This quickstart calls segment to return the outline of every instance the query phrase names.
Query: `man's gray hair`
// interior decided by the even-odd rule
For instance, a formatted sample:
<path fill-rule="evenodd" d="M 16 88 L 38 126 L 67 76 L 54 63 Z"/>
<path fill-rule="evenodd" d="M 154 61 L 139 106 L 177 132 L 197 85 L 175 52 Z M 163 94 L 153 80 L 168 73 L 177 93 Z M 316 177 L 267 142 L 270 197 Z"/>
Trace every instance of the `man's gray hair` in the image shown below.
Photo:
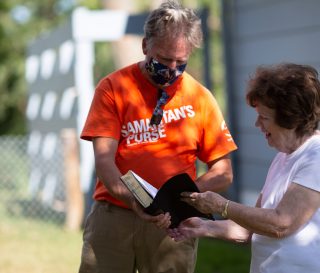
<path fill-rule="evenodd" d="M 160 5 L 160 7 L 152 11 L 149 15 L 145 23 L 144 28 L 144 33 L 146 40 L 148 46 L 151 46 L 154 42 L 158 41 L 165 42 L 166 39 L 171 39 L 183 35 L 188 43 L 190 48 L 190 50 L 201 47 L 202 40 L 203 36 L 201 26 L 201 21 L 192 9 L 186 8 L 181 5 L 179 1 L 173 0 L 167 0 Z"/>

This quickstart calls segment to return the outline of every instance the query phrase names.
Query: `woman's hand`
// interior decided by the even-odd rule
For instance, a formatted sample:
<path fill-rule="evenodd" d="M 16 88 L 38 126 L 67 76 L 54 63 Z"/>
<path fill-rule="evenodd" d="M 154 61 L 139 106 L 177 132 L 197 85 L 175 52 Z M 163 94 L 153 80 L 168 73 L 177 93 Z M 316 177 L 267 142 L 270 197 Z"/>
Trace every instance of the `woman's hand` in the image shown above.
<path fill-rule="evenodd" d="M 203 213 L 208 214 L 212 214 L 217 213 L 221 214 L 227 201 L 225 198 L 218 194 L 214 192 L 210 191 L 207 191 L 202 193 L 194 192 L 185 192 L 181 193 L 181 200 L 188 203 L 190 205 L 194 207 Z"/>
<path fill-rule="evenodd" d="M 206 232 L 206 221 L 201 219 L 201 218 L 196 217 L 192 217 L 187 219 L 180 223 L 178 227 L 173 229 L 168 229 L 167 232 L 170 237 L 174 240 L 178 242 L 183 240 L 205 236 Z"/>

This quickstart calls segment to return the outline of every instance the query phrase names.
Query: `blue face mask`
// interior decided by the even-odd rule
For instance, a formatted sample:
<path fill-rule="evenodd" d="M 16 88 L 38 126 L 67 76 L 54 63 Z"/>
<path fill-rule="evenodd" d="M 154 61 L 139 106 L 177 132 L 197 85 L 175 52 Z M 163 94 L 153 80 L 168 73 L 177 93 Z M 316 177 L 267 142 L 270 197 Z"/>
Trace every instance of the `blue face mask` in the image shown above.
<path fill-rule="evenodd" d="M 149 75 L 154 82 L 159 85 L 164 86 L 168 86 L 172 84 L 184 71 L 186 67 L 187 64 L 183 64 L 178 66 L 174 69 L 172 69 L 165 65 L 157 61 L 153 58 L 152 58 L 146 63 L 145 67 Z"/>

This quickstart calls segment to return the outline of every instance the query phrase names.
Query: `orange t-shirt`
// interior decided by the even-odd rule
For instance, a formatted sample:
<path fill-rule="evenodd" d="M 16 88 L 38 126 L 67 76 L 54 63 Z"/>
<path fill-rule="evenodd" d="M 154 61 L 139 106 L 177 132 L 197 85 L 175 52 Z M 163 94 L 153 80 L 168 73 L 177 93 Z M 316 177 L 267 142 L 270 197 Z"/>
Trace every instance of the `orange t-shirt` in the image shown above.
<path fill-rule="evenodd" d="M 117 71 L 102 79 L 97 86 L 89 113 L 81 135 L 81 139 L 90 140 L 95 137 L 111 137 L 118 140 L 118 148 L 115 160 L 122 175 L 131 169 L 157 188 L 174 175 L 185 172 L 195 179 L 196 175 L 195 162 L 197 158 L 206 163 L 225 155 L 237 148 L 226 125 L 217 102 L 209 91 L 185 71 L 173 84 L 166 88 L 169 98 L 167 103 L 164 107 L 164 113 L 162 121 L 159 126 L 148 126 L 158 97 L 158 90 L 144 77 L 137 63 Z M 98 180 L 95 188 L 94 199 L 108 201 L 126 208 L 125 204 L 111 196 L 101 181 Z"/>

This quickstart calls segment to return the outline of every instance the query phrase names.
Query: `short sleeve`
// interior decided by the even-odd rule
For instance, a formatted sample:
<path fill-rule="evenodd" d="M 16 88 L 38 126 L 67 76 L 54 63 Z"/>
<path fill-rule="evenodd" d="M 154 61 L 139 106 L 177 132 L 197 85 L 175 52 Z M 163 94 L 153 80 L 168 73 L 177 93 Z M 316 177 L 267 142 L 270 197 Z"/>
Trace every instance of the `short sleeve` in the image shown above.
<path fill-rule="evenodd" d="M 293 182 L 297 184 L 301 185 L 316 191 L 320 192 L 320 178 L 319 174 L 320 152 L 319 150 L 315 151 L 307 156 L 304 160 L 292 179 Z"/>
<path fill-rule="evenodd" d="M 225 155 L 237 149 L 237 147 L 233 139 L 225 121 L 218 104 L 213 96 L 208 92 L 202 112 L 203 128 L 202 135 L 199 152 L 198 156 L 201 161 L 205 162 L 209 162 Z"/>
<path fill-rule="evenodd" d="M 81 134 L 81 138 L 85 140 L 91 140 L 95 137 L 110 137 L 114 138 L 118 140 L 120 137 L 120 124 L 118 116 L 117 109 L 115 104 L 114 93 L 107 79 L 105 77 L 97 86 L 95 92 L 88 115 L 83 129 Z"/>

